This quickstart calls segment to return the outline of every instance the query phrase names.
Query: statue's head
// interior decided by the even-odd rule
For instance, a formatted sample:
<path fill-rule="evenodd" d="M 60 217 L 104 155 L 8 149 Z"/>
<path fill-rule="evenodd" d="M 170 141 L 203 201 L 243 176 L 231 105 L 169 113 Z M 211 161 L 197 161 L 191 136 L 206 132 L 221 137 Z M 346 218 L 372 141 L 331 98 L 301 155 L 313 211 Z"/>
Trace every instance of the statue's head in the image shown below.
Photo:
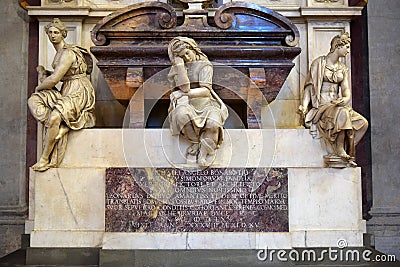
<path fill-rule="evenodd" d="M 336 35 L 331 41 L 330 53 L 333 53 L 336 49 L 347 45 L 351 43 L 351 40 L 348 32 L 343 33 L 345 34 L 340 35 Z"/>
<path fill-rule="evenodd" d="M 45 32 L 48 34 L 50 28 L 53 27 L 57 28 L 61 33 L 64 38 L 67 36 L 67 28 L 65 24 L 58 18 L 54 18 L 50 23 L 45 26 Z"/>
<path fill-rule="evenodd" d="M 194 53 L 195 56 L 199 56 L 203 60 L 207 60 L 207 56 L 200 50 L 197 44 L 192 38 L 184 37 L 174 37 L 170 42 L 168 48 L 168 52 L 171 62 L 173 62 L 174 57 L 178 56 L 182 57 L 185 53 L 186 50 L 189 54 Z"/>

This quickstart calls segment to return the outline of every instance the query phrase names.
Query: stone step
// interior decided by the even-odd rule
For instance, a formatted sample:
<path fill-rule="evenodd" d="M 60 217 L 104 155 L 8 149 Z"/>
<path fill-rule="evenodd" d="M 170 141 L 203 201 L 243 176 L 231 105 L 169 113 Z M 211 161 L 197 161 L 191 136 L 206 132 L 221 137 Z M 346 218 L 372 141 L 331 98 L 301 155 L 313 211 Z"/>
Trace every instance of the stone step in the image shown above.
<path fill-rule="evenodd" d="M 400 266 L 400 262 L 382 262 L 380 263 L 372 261 L 368 262 L 362 261 L 330 261 L 328 257 L 321 261 L 278 261 L 276 252 L 273 261 L 262 261 L 257 258 L 257 250 L 104 250 L 89 248 L 75 248 L 71 249 L 63 248 L 28 248 L 28 251 L 22 249 L 10 254 L 5 257 L 0 259 L 0 267 L 50 267 L 52 266 L 73 267 L 157 267 L 161 266 L 168 267 L 218 267 L 223 266 L 236 267 L 247 266 L 245 267 L 270 266 L 276 267 L 285 266 L 329 266 L 333 267 L 338 266 L 360 266 L 394 267 Z M 371 259 L 377 255 L 385 255 L 371 248 L 351 248 L 361 252 L 367 249 L 372 250 Z M 323 249 L 319 248 L 315 250 L 318 256 Z M 89 259 L 93 260 L 97 264 L 87 264 Z M 26 259 L 32 263 L 33 264 L 25 264 Z M 298 249 L 299 253 L 303 250 Z M 93 257 L 97 254 L 97 258 Z"/>

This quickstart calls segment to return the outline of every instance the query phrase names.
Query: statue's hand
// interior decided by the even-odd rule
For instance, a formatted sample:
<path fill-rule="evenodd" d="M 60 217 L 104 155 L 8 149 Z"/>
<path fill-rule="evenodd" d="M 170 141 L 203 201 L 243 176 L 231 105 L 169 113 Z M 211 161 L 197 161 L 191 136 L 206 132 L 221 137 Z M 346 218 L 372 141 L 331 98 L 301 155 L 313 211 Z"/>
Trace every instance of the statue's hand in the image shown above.
<path fill-rule="evenodd" d="M 36 68 L 38 75 L 38 76 L 40 83 L 42 83 L 44 79 L 51 75 L 51 71 L 45 69 L 44 66 L 40 65 L 36 67 Z"/>
<path fill-rule="evenodd" d="M 331 102 L 332 104 L 340 106 L 344 106 L 344 100 L 343 98 L 339 98 L 335 100 L 332 100 Z"/>
<path fill-rule="evenodd" d="M 306 107 L 305 107 L 301 105 L 298 107 L 298 113 L 305 115 L 307 110 Z"/>
<path fill-rule="evenodd" d="M 170 94 L 170 98 L 172 102 L 176 102 L 179 99 L 185 95 L 186 95 L 185 93 L 179 90 L 177 91 L 175 91 Z"/>
<path fill-rule="evenodd" d="M 45 70 L 44 66 L 40 65 L 36 67 L 36 69 L 38 73 L 43 72 L 45 72 Z"/>
<path fill-rule="evenodd" d="M 174 59 L 174 65 L 180 65 L 184 64 L 184 61 L 182 57 L 176 56 Z"/>

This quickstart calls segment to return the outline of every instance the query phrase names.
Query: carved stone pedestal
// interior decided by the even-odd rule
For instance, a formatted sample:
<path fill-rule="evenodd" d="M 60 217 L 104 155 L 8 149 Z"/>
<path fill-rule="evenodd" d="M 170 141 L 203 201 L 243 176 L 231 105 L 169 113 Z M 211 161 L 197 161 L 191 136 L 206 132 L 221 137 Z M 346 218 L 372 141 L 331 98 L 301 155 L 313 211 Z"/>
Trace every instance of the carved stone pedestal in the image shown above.
<path fill-rule="evenodd" d="M 340 157 L 333 155 L 325 155 L 324 157 L 323 155 L 324 162 L 326 167 L 333 168 L 341 168 L 354 167 L 348 162 L 350 161 L 354 162 L 354 157 L 349 160 L 344 160 Z"/>
<path fill-rule="evenodd" d="M 228 204 L 222 196 L 217 205 L 211 203 L 198 206 L 191 209 L 160 205 L 156 218 L 151 219 L 149 211 L 153 212 L 155 206 L 151 196 L 137 186 L 134 176 L 128 175 L 127 162 L 131 162 L 131 170 L 157 170 L 166 177 L 171 165 L 165 158 L 165 153 L 173 153 L 173 146 L 160 146 L 156 143 L 168 130 L 119 130 L 93 130 L 71 132 L 69 145 L 62 166 L 42 173 L 34 173 L 35 187 L 34 207 L 34 229 L 31 235 L 31 247 L 73 248 L 88 247 L 112 250 L 159 249 L 163 250 L 214 249 L 289 249 L 293 247 L 337 247 L 338 240 L 345 240 L 348 246 L 362 246 L 365 223 L 361 216 L 360 168 L 332 169 L 323 167 L 322 158 L 315 156 L 321 153 L 319 143 L 309 138 L 307 130 L 227 130 L 226 134 L 234 143 L 225 142 L 215 160 L 220 163 L 233 143 L 242 155 L 231 154 L 229 169 L 239 171 L 271 168 L 269 176 L 261 176 L 261 187 L 253 192 L 244 190 L 239 181 L 243 178 L 250 182 L 260 181 L 253 176 L 228 175 L 226 179 L 238 179 L 238 186 L 233 186 L 229 194 L 235 194 L 234 202 Z M 123 137 L 132 140 L 130 150 L 123 152 Z M 243 158 L 247 154 L 248 167 L 237 167 Z M 276 150 L 272 151 L 269 144 L 272 140 L 276 140 Z M 169 144 L 177 144 L 178 139 L 170 137 Z M 251 146 L 248 141 L 264 145 L 264 147 Z M 140 181 L 145 181 L 146 175 L 136 175 Z M 143 140 L 143 135 L 147 138 L 145 147 L 139 140 Z M 245 218 L 261 219 L 262 221 L 250 221 Z M 87 152 L 76 154 L 77 148 Z M 209 168 L 210 172 L 217 173 L 217 169 Z M 134 156 L 142 150 L 142 157 Z M 249 139 L 240 138 L 245 133 Z M 256 227 L 253 232 L 249 227 Z M 129 159 L 131 151 L 133 157 Z M 178 154 L 175 159 L 180 160 Z"/>

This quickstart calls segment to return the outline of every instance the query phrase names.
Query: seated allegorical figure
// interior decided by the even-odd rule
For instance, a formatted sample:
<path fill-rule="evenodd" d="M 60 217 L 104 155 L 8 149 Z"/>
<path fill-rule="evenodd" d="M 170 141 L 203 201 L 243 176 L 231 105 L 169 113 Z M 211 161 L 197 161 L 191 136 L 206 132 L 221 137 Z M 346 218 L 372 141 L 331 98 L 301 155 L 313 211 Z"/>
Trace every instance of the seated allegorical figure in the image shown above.
<path fill-rule="evenodd" d="M 92 60 L 90 55 L 87 50 L 78 46 L 68 44 L 63 40 L 67 35 L 67 29 L 64 23 L 55 17 L 52 22 L 45 26 L 45 30 L 56 51 L 52 66 L 54 71 L 45 70 L 43 66 L 39 66 L 37 69 L 39 76 L 40 84 L 36 87 L 35 91 L 28 100 L 28 105 L 32 115 L 44 125 L 43 151 L 39 161 L 31 167 L 36 171 L 44 171 L 52 167 L 57 167 L 63 158 L 65 152 L 67 141 L 67 133 L 71 130 L 77 130 L 95 126 L 95 117 L 94 113 L 95 99 L 95 92 L 87 76 L 91 72 Z M 63 82 L 60 91 L 54 86 L 61 81 Z"/>
<path fill-rule="evenodd" d="M 197 156 L 197 161 L 200 166 L 207 166 L 211 164 L 214 159 L 207 159 L 208 156 L 214 157 L 215 152 L 219 147 L 223 140 L 223 125 L 228 116 L 228 109 L 212 88 L 213 67 L 206 56 L 199 48 L 197 44 L 193 39 L 184 37 L 175 37 L 169 44 L 168 51 L 172 66 L 168 76 L 171 88 L 169 114 L 170 127 L 173 135 L 181 135 L 192 144 L 187 150 L 186 155 L 190 155 Z"/>
<path fill-rule="evenodd" d="M 348 33 L 343 34 L 335 36 L 331 41 L 330 52 L 325 56 L 319 57 L 313 61 L 306 79 L 302 103 L 299 107 L 299 111 L 303 114 L 305 127 L 310 128 L 310 133 L 315 137 L 321 137 L 324 141 L 328 155 L 324 156 L 326 163 L 335 158 L 335 159 L 343 162 L 343 167 L 350 166 L 354 167 L 357 166 L 354 160 L 355 154 L 355 147 L 360 140 L 364 135 L 368 127 L 368 122 L 364 117 L 352 109 L 350 105 L 351 97 L 351 90 L 349 82 L 349 71 L 346 65 L 339 60 L 350 52 L 350 44 L 351 40 Z"/>

